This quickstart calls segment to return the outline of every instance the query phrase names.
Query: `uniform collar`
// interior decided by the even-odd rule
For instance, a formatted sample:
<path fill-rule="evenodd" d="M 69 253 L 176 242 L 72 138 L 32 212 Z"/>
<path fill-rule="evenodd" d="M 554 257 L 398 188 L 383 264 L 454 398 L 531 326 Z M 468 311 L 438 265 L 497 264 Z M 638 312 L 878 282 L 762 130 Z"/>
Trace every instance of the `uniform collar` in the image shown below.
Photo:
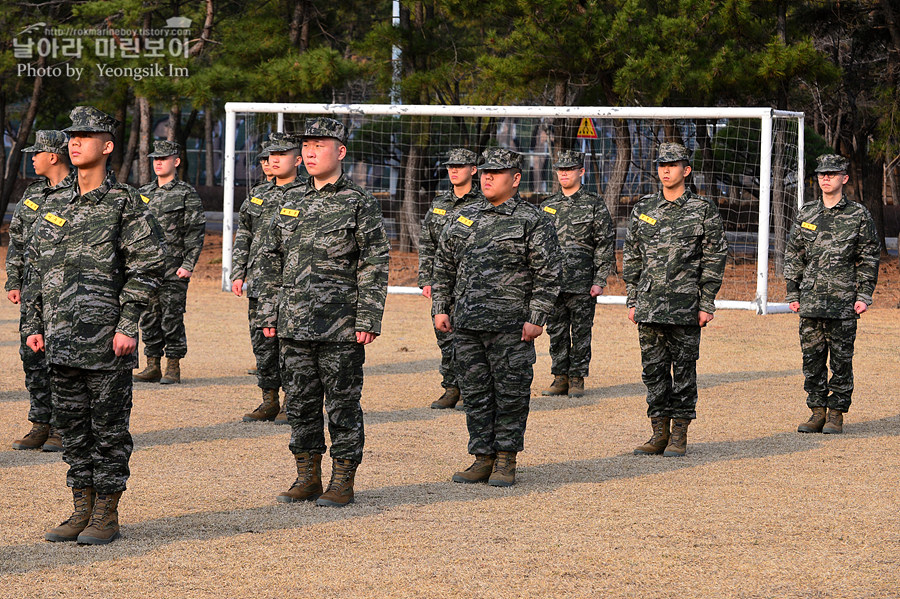
<path fill-rule="evenodd" d="M 492 211 L 508 215 L 512 214 L 518 205 L 522 200 L 517 191 L 516 194 L 511 198 L 498 206 L 494 206 L 485 198 L 482 199 L 482 204 L 478 207 L 482 211 Z"/>
<path fill-rule="evenodd" d="M 99 187 L 87 193 L 82 195 L 78 186 L 77 177 L 73 183 L 70 201 L 80 196 L 95 203 L 99 203 L 112 188 L 118 185 L 113 170 L 107 170 L 106 177 Z"/>
<path fill-rule="evenodd" d="M 685 192 L 680 196 L 673 201 L 674 202 L 670 202 L 664 197 L 662 189 L 657 193 L 658 203 L 659 206 L 669 205 L 671 204 L 676 205 L 680 208 L 684 206 L 684 204 L 694 195 L 689 188 L 685 188 Z"/>
<path fill-rule="evenodd" d="M 317 193 L 331 193 L 340 191 L 348 186 L 350 182 L 343 170 L 338 179 L 333 183 L 327 184 L 320 189 L 316 189 L 314 182 L 314 179 L 311 175 L 306 182 L 307 187 L 307 191 L 311 191 Z"/>

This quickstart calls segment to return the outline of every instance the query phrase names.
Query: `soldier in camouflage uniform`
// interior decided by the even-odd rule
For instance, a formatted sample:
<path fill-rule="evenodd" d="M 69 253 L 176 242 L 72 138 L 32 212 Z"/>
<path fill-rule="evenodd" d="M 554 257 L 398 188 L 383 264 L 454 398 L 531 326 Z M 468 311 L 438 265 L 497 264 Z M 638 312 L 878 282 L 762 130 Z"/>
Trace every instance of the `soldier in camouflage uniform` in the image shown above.
<path fill-rule="evenodd" d="M 523 450 L 535 354 L 534 339 L 540 335 L 558 295 L 561 264 L 561 254 L 553 226 L 536 207 L 524 201 L 518 194 L 523 157 L 509 150 L 493 147 L 484 152 L 484 162 L 480 167 L 482 192 L 486 199 L 463 208 L 441 235 L 434 267 L 433 296 L 435 329 L 453 334 L 461 392 L 465 405 L 469 435 L 468 452 L 476 457 L 470 468 L 453 474 L 452 481 L 464 483 L 487 481 L 491 486 L 511 486 L 515 481 L 517 453 Z"/>
<path fill-rule="evenodd" d="M 352 502 L 355 473 L 363 455 L 364 436 L 363 415 L 360 403 L 363 380 L 364 346 L 379 336 L 387 288 L 390 244 L 384 229 L 379 201 L 344 175 L 341 164 L 346 154 L 346 131 L 342 122 L 322 117 L 307 120 L 302 145 L 302 158 L 311 179 L 287 191 L 267 231 L 258 259 L 265 269 L 261 278 L 260 317 L 266 337 L 278 335 L 287 416 L 292 429 L 290 448 L 295 457 L 298 476 L 289 490 L 277 496 L 280 503 L 317 499 L 317 505 L 340 507 Z M 323 424 L 323 395 L 332 447 L 332 474 L 327 490 L 322 494 L 321 461 L 326 448 Z"/>
<path fill-rule="evenodd" d="M 685 188 L 685 179 L 691 172 L 690 157 L 683 145 L 663 142 L 659 147 L 658 172 L 663 188 L 661 192 L 642 197 L 634 207 L 628 225 L 623 255 L 623 278 L 626 284 L 629 319 L 638 325 L 643 370 L 642 378 L 647 388 L 648 415 L 651 420 L 653 434 L 649 441 L 634 450 L 635 455 L 662 454 L 666 456 L 683 456 L 686 451 L 688 426 L 696 416 L 695 410 L 697 399 L 696 362 L 699 357 L 701 328 L 713 319 L 715 308 L 714 300 L 723 280 L 727 248 L 721 217 L 714 203 Z"/>
<path fill-rule="evenodd" d="M 584 174 L 584 153 L 564 150 L 557 155 L 556 169 L 561 191 L 546 199 L 541 205 L 542 212 L 554 223 L 564 258 L 560 294 L 546 327 L 550 338 L 551 372 L 554 376 L 553 383 L 541 393 L 547 396 L 566 395 L 580 398 L 584 393 L 584 379 L 587 375 L 591 356 L 591 331 L 595 313 L 596 297 L 602 294 L 608 277 L 615 267 L 615 234 L 609 212 L 602 198 L 585 190 L 580 183 Z"/>
<path fill-rule="evenodd" d="M 119 536 L 117 505 L 129 475 L 128 461 L 133 447 L 129 426 L 132 398 L 131 369 L 135 366 L 139 317 L 162 278 L 165 265 L 165 246 L 161 229 L 133 188 L 118 182 L 106 167 L 118 121 L 93 107 L 77 107 L 71 112 L 72 126 L 65 130 L 70 136 L 68 147 L 72 163 L 78 170 L 77 180 L 61 200 L 45 212 L 26 251 L 31 267 L 24 292 L 26 344 L 35 352 L 44 351 L 50 368 L 53 399 L 53 423 L 60 431 L 68 470 L 67 483 L 73 490 L 75 510 L 68 519 L 45 535 L 46 540 L 99 544 L 109 543 Z"/>
<path fill-rule="evenodd" d="M 282 385 L 279 362 L 279 342 L 277 337 L 266 337 L 262 332 L 262 325 L 259 315 L 261 264 L 258 258 L 263 236 L 263 228 L 270 224 L 287 193 L 304 185 L 306 181 L 297 177 L 297 168 L 301 162 L 299 137 L 279 132 L 271 133 L 265 148 L 268 168 L 274 181 L 261 183 L 252 189 L 249 200 L 243 203 L 240 210 L 239 225 L 235 240 L 233 252 L 232 292 L 240 298 L 245 280 L 247 284 L 251 343 L 257 362 L 256 374 L 259 386 L 262 390 L 262 403 L 254 410 L 244 415 L 242 420 L 246 422 L 273 421 L 277 424 L 288 424 L 286 413 L 279 401 L 279 390 Z"/>
<path fill-rule="evenodd" d="M 837 155 L 818 156 L 816 172 L 823 199 L 803 205 L 791 231 L 785 255 L 784 273 L 790 310 L 800 314 L 799 330 L 808 407 L 813 411 L 808 421 L 799 425 L 797 432 L 835 434 L 842 433 L 843 415 L 849 410 L 853 388 L 852 360 L 858 320 L 872 302 L 878 275 L 881 248 L 871 214 L 863 205 L 849 200 L 842 192 L 848 180 L 846 159 Z M 830 355 L 832 376 L 829 382 L 826 361 Z"/>
<path fill-rule="evenodd" d="M 69 164 L 66 134 L 60 131 L 44 130 L 36 132 L 35 145 L 24 149 L 24 153 L 32 153 L 35 172 L 41 179 L 27 187 L 20 202 L 16 207 L 9 227 L 10 243 L 6 261 L 8 299 L 15 304 L 20 304 L 24 278 L 27 268 L 25 261 L 25 249 L 40 218 L 74 182 L 75 175 Z M 52 406 L 49 373 L 43 352 L 36 353 L 28 349 L 20 318 L 20 353 L 25 374 L 25 382 L 30 398 L 30 408 L 28 418 L 33 428 L 22 438 L 13 443 L 13 449 L 41 449 L 45 451 L 62 451 L 61 439 L 58 432 L 51 425 Z"/>
<path fill-rule="evenodd" d="M 439 237 L 446 224 L 454 220 L 459 211 L 470 204 L 481 201 L 483 197 L 474 180 L 476 171 L 477 155 L 468 149 L 457 148 L 450 151 L 445 162 L 452 189 L 438 194 L 424 220 L 420 236 L 418 284 L 426 298 L 432 298 L 433 267 L 436 249 Z M 452 408 L 457 405 L 460 395 L 452 348 L 452 333 L 446 333 L 435 329 L 436 338 L 442 355 L 440 370 L 444 392 L 442 396 L 431 404 L 431 408 L 436 409 Z"/>
<path fill-rule="evenodd" d="M 259 196 L 253 192 L 258 187 L 274 180 L 274 176 L 271 171 L 268 161 L 269 156 L 268 147 L 271 141 L 263 141 L 261 145 L 261 149 L 256 158 L 262 172 L 262 176 L 259 183 L 251 189 L 250 198 Z M 288 424 L 282 406 L 278 415 L 275 421 L 278 424 Z M 248 375 L 258 376 L 258 367 L 255 365 L 247 370 Z M 254 327 L 251 323 L 251 344 L 253 344 L 252 338 L 254 331 L 258 331 L 260 337 L 262 337 L 261 329 Z M 252 243 L 252 234 L 248 245 Z M 277 361 L 277 349 L 276 351 L 276 363 Z M 237 294 L 239 298 L 241 294 Z"/>
<path fill-rule="evenodd" d="M 180 163 L 180 144 L 172 141 L 154 141 L 154 152 L 149 154 L 158 179 L 140 188 L 141 197 L 164 231 L 167 250 L 166 276 L 159 288 L 152 295 L 146 311 L 141 318 L 141 328 L 148 364 L 144 371 L 133 376 L 134 380 L 167 384 L 180 383 L 180 360 L 186 356 L 187 348 L 184 315 L 189 281 L 201 253 L 204 240 L 206 221 L 201 200 L 193 186 L 176 178 L 176 170 Z M 167 358 L 165 374 L 161 371 L 160 362 L 163 355 Z"/>

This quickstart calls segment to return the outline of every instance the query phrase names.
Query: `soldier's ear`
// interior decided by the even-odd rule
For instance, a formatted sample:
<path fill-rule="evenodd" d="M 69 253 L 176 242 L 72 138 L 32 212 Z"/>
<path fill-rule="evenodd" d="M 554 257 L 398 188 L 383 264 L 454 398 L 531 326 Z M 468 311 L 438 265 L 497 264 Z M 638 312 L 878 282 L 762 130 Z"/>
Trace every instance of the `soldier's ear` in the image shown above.
<path fill-rule="evenodd" d="M 686 166 L 685 164 L 684 175 L 686 178 L 692 172 L 692 168 L 688 163 Z"/>
<path fill-rule="evenodd" d="M 343 144 L 339 142 L 338 156 L 338 160 L 342 160 L 345 158 L 347 151 L 347 147 Z"/>
<path fill-rule="evenodd" d="M 102 153 L 104 155 L 108 155 L 112 153 L 114 148 L 114 142 L 111 140 L 107 140 L 104 144 L 104 145 Z"/>
<path fill-rule="evenodd" d="M 181 162 L 180 157 L 176 156 L 174 162 L 176 168 L 181 165 L 180 164 Z"/>

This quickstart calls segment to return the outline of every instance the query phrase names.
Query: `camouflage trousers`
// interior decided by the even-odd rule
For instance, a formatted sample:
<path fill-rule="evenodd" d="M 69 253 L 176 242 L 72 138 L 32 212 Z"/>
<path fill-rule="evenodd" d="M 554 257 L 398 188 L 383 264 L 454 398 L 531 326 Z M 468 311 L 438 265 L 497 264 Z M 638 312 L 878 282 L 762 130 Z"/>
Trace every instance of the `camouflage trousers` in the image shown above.
<path fill-rule="evenodd" d="M 701 327 L 697 325 L 682 325 L 638 323 L 638 329 L 642 360 L 642 379 L 647 389 L 648 417 L 656 417 L 696 419 L 695 409 L 698 397 L 697 386 L 696 362 L 699 358 L 699 350 L 701 335 Z"/>
<path fill-rule="evenodd" d="M 453 349 L 453 332 L 447 333 L 435 329 L 435 333 L 438 345 L 441 351 L 441 362 L 439 368 L 442 378 L 442 388 L 458 387 L 457 375 L 455 367 Z"/>
<path fill-rule="evenodd" d="M 184 358 L 187 352 L 187 343 L 184 322 L 188 284 L 188 280 L 164 280 L 158 289 L 152 294 L 146 310 L 141 318 L 140 326 L 144 344 L 144 354 L 149 357 Z"/>
<path fill-rule="evenodd" d="M 249 298 L 248 318 L 249 322 L 251 344 L 256 361 L 258 386 L 262 389 L 281 389 L 281 380 L 279 360 L 279 337 L 268 338 L 263 335 L 258 312 L 258 298 Z"/>
<path fill-rule="evenodd" d="M 554 308 L 547 323 L 547 331 L 550 339 L 551 373 L 555 375 L 566 375 L 574 377 L 587 377 L 591 355 L 591 337 L 596 305 L 596 299 L 587 294 L 560 293 Z"/>
<path fill-rule="evenodd" d="M 826 407 L 845 412 L 849 410 L 854 383 L 853 379 L 852 360 L 857 329 L 857 319 L 801 318 L 799 326 L 800 343 L 803 357 L 802 367 L 805 378 L 804 390 L 807 394 L 807 404 L 810 408 L 817 407 Z M 826 361 L 829 357 L 832 375 L 829 382 Z"/>
<path fill-rule="evenodd" d="M 524 436 L 529 409 L 533 368 L 536 358 L 534 343 L 521 341 L 521 331 L 511 332 L 489 332 L 464 329 L 454 329 L 454 350 L 460 375 L 458 380 L 462 398 L 464 402 L 469 435 L 468 452 L 474 455 L 492 454 L 498 451 L 522 451 L 524 447 Z"/>
<path fill-rule="evenodd" d="M 304 341 L 279 337 L 282 379 L 286 415 L 292 431 L 289 447 L 292 453 L 324 454 L 326 449 L 324 432 L 323 407 L 327 413 L 329 435 L 332 441 L 331 456 L 338 459 L 348 459 L 358 463 L 362 460 L 364 441 L 363 413 L 360 403 L 363 381 L 364 346 L 354 342 L 336 342 Z"/>
<path fill-rule="evenodd" d="M 443 388 L 458 387 L 458 375 L 453 352 L 453 332 L 447 333 L 434 329 L 438 345 L 441 352 L 441 362 L 439 367 L 439 371 L 442 376 L 442 382 L 441 384 Z M 432 318 L 433 320 L 434 314 L 432 309 Z M 450 313 L 452 316 L 452 307 Z"/>
<path fill-rule="evenodd" d="M 25 386 L 29 393 L 30 405 L 28 416 L 29 422 L 46 424 L 51 422 L 52 408 L 52 400 L 50 382 L 50 375 L 43 351 L 35 352 L 26 345 L 27 336 L 23 334 L 20 326 L 20 356 L 22 360 L 25 377 Z"/>
<path fill-rule="evenodd" d="M 63 459 L 68 464 L 67 485 L 74 488 L 92 487 L 99 493 L 113 493 L 125 490 L 129 472 L 129 459 L 133 449 L 133 441 L 128 429 L 132 404 L 132 374 L 130 370 L 91 370 L 51 364 L 50 368 L 53 393 L 53 425 L 60 431 L 63 447 Z"/>

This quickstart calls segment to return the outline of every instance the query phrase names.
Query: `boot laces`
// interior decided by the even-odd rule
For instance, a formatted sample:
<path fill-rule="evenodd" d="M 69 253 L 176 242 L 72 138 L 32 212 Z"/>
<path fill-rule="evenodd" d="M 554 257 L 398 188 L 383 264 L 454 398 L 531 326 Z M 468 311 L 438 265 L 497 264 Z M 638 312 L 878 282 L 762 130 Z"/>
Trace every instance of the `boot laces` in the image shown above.
<path fill-rule="evenodd" d="M 352 472 L 352 466 L 338 465 L 337 464 L 332 468 L 331 478 L 328 486 L 328 490 L 334 489 L 343 490 L 348 483 Z"/>
<path fill-rule="evenodd" d="M 111 510 L 111 504 L 109 500 L 100 502 L 99 497 L 95 504 L 89 523 L 88 527 L 99 526 L 102 522 L 107 517 Z"/>

